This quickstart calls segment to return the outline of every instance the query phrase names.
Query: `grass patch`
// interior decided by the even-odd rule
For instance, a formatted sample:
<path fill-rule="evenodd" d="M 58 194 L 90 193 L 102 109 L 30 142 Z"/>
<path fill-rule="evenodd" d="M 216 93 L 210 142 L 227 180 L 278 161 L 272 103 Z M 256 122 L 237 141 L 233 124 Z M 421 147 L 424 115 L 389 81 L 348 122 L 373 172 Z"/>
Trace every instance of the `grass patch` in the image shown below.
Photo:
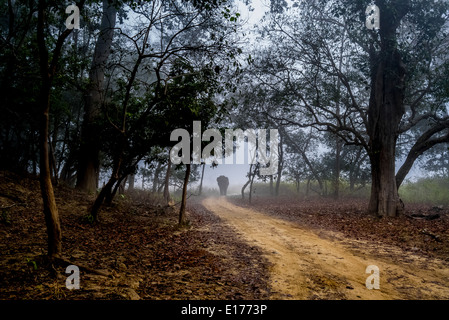
<path fill-rule="evenodd" d="M 415 182 L 407 182 L 402 185 L 399 190 L 400 197 L 407 203 L 422 203 L 438 205 L 445 205 L 449 204 L 449 178 L 434 177 L 432 178 L 422 178 Z"/>

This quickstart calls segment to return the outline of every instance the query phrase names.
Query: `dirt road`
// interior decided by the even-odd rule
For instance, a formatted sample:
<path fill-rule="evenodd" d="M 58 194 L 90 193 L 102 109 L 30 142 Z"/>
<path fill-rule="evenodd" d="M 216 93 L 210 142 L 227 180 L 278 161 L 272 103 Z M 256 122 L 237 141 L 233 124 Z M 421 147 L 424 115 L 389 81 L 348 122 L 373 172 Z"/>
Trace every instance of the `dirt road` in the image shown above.
<path fill-rule="evenodd" d="M 397 248 L 366 242 L 346 239 L 339 234 L 322 231 L 318 234 L 298 224 L 289 222 L 252 210 L 236 206 L 228 202 L 225 197 L 204 199 L 203 205 L 222 219 L 237 231 L 245 241 L 262 248 L 271 264 L 271 284 L 273 292 L 272 299 L 389 299 L 449 299 L 449 270 L 441 261 L 433 259 L 425 259 L 417 255 L 406 254 Z M 366 268 L 371 265 L 379 267 L 379 289 L 367 289 L 366 281 L 370 274 L 366 273 Z"/>

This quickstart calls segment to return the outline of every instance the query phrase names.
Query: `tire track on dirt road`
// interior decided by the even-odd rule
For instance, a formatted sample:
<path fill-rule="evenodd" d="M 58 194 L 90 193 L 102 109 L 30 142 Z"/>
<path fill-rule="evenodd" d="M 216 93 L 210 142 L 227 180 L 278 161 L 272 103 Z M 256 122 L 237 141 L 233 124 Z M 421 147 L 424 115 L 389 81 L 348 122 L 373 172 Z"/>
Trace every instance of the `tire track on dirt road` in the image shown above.
<path fill-rule="evenodd" d="M 380 256 L 369 254 L 361 254 L 349 249 L 346 243 L 358 241 L 345 239 L 345 245 L 338 241 L 322 238 L 311 230 L 300 225 L 273 217 L 254 210 L 236 206 L 228 202 L 223 196 L 219 198 L 208 198 L 203 201 L 204 206 L 222 219 L 239 233 L 245 241 L 262 248 L 271 264 L 270 270 L 272 293 L 271 299 L 349 299 L 353 300 L 384 299 L 449 299 L 449 270 L 441 265 L 436 261 L 426 261 L 425 269 L 418 260 L 408 256 L 410 263 L 404 263 L 396 261 L 390 261 Z M 365 284 L 368 275 L 365 271 L 368 265 L 377 265 L 380 270 L 380 289 L 369 290 Z M 357 247 L 365 245 L 361 241 Z"/>

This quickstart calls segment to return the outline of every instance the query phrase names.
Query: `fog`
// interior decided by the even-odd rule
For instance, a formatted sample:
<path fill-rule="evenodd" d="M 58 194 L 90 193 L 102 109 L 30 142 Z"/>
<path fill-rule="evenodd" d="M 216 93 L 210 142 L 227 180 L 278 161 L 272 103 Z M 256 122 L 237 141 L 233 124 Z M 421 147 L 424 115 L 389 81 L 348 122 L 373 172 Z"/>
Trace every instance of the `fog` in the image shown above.
<path fill-rule="evenodd" d="M 211 166 L 206 166 L 204 174 L 203 185 L 204 188 L 217 188 L 218 190 L 217 180 L 216 180 L 218 176 L 223 175 L 229 178 L 229 182 L 230 184 L 229 188 L 232 189 L 236 187 L 242 187 L 247 180 L 246 176 L 248 172 L 249 168 L 249 164 L 225 164 L 211 169 Z"/>

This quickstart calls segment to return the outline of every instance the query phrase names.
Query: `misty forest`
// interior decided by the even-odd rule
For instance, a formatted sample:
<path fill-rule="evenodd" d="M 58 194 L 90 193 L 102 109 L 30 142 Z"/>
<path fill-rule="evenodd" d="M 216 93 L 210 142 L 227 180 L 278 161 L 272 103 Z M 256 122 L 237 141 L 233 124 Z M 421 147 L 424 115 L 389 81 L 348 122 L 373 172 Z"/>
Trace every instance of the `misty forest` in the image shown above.
<path fill-rule="evenodd" d="M 76 1 L 0 0 L 0 300 L 346 300 L 449 299 L 449 1 L 424 0 L 80 0 Z"/>

